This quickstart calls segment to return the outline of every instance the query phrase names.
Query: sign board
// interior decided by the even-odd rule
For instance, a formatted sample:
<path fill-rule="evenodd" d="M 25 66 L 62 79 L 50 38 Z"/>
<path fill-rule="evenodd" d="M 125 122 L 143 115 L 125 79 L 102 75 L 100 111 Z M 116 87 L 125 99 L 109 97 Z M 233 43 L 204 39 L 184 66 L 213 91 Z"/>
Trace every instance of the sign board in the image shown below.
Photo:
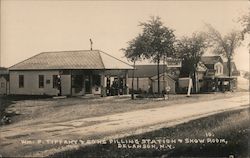
<path fill-rule="evenodd" d="M 166 62 L 167 67 L 181 67 L 182 63 L 180 59 L 176 59 L 168 58 Z"/>
<path fill-rule="evenodd" d="M 169 87 L 171 86 L 167 86 L 166 89 L 167 92 L 169 92 L 171 88 Z"/>

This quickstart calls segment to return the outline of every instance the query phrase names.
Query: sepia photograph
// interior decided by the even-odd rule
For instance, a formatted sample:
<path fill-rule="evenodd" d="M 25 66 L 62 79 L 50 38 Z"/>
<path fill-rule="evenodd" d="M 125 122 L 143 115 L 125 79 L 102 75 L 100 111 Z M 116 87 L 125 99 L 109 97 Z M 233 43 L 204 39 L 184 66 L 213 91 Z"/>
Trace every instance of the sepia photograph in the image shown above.
<path fill-rule="evenodd" d="M 179 0 L 175 1 L 167 0 L 117 0 L 0 0 L 0 158 L 24 157 L 67 158 L 192 158 L 250 158 L 250 105 L 249 101 L 250 79 L 250 0 L 213 1 L 203 0 Z"/>

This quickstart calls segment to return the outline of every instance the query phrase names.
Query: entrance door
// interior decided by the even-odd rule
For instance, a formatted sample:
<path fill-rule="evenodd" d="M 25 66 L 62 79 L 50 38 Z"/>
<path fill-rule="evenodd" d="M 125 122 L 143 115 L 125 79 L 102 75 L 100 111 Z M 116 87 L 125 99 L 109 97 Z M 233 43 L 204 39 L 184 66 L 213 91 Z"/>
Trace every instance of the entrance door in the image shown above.
<path fill-rule="evenodd" d="M 81 75 L 73 75 L 72 78 L 72 83 L 73 93 L 76 95 L 81 95 L 82 90 L 83 86 L 83 76 Z"/>
<path fill-rule="evenodd" d="M 90 94 L 91 92 L 91 88 L 90 75 L 86 75 L 85 78 L 84 82 L 85 92 L 86 94 Z"/>

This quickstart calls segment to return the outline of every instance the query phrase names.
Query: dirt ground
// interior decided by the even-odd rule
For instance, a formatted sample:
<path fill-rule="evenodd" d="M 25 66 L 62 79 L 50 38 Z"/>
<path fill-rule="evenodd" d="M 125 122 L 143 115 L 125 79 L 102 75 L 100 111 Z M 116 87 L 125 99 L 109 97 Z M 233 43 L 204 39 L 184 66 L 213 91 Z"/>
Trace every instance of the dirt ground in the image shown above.
<path fill-rule="evenodd" d="M 243 92 L 227 93 L 205 94 L 194 95 L 190 97 L 183 95 L 172 95 L 169 100 L 154 100 L 150 99 L 136 100 L 132 100 L 128 97 L 117 98 L 119 97 L 90 99 L 80 98 L 52 99 L 28 100 L 18 101 L 11 105 L 6 110 L 10 113 L 14 113 L 19 114 L 12 118 L 14 123 L 0 127 L 1 138 L 0 149 L 0 154 L 8 156 L 43 156 L 67 149 L 78 147 L 80 145 L 71 145 L 49 144 L 24 144 L 19 141 L 26 140 L 48 140 L 55 139 L 59 140 L 66 139 L 97 139 L 115 135 L 117 137 L 124 136 L 124 133 L 132 135 L 139 131 L 140 132 L 162 128 L 167 124 L 168 126 L 215 113 L 236 108 L 242 108 L 241 105 L 245 105 L 249 103 L 249 93 Z"/>
<path fill-rule="evenodd" d="M 229 98 L 245 94 L 245 92 L 238 92 L 236 93 L 225 93 L 203 94 L 195 94 L 190 97 L 186 97 L 186 95 L 170 95 L 168 100 L 165 101 L 161 99 L 158 100 L 154 99 L 143 99 L 131 100 L 130 96 L 112 97 L 103 98 L 99 97 L 88 99 L 90 98 L 77 98 L 55 99 L 50 98 L 46 99 L 38 99 L 26 100 L 14 101 L 8 108 L 5 112 L 15 115 L 11 119 L 14 124 L 23 123 L 33 125 L 31 124 L 43 123 L 48 121 L 59 122 L 68 121 L 78 119 L 104 115 L 137 110 L 143 109 L 165 107 L 165 106 L 181 104 L 186 103 L 193 103 L 203 101 L 209 101 L 224 98 Z"/>

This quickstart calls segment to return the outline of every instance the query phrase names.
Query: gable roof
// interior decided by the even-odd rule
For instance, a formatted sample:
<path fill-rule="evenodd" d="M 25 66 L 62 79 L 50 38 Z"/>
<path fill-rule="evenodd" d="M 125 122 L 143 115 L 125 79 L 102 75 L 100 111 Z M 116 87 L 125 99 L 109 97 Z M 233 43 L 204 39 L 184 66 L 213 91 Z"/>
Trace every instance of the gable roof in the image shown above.
<path fill-rule="evenodd" d="M 219 62 L 223 63 L 223 61 L 221 57 L 219 56 L 203 56 L 202 55 L 201 60 L 205 65 L 212 65 L 218 62 Z"/>
<path fill-rule="evenodd" d="M 150 78 L 158 75 L 157 71 L 158 73 L 157 69 L 157 65 L 136 65 L 135 68 L 134 73 L 134 77 L 137 78 Z M 167 72 L 167 76 L 169 77 L 173 80 L 178 78 L 179 72 L 179 68 L 169 67 L 169 68 L 165 65 L 166 67 L 165 72 Z M 161 63 L 159 71 L 161 73 L 159 74 L 164 74 L 164 65 L 162 64 Z M 128 77 L 131 78 L 133 77 L 133 70 L 129 70 L 128 73 Z"/>
<path fill-rule="evenodd" d="M 165 73 L 165 76 L 166 78 L 165 78 L 166 80 L 171 80 L 172 82 L 175 82 L 175 80 L 169 76 L 168 74 Z M 155 76 L 151 77 L 152 80 L 158 80 L 158 75 L 155 75 Z M 164 73 L 162 73 L 160 74 L 160 78 L 162 78 L 164 76 Z M 161 80 L 161 79 L 160 80 Z"/>
<path fill-rule="evenodd" d="M 240 72 L 238 71 L 236 66 L 234 62 L 231 62 L 231 66 L 232 76 L 239 76 L 240 74 Z M 227 65 L 227 62 L 224 62 L 223 65 L 223 74 L 227 76 L 228 76 L 228 72 L 229 72 Z"/>
<path fill-rule="evenodd" d="M 67 51 L 49 52 L 45 52 L 41 53 L 14 65 L 9 68 L 9 70 L 52 70 L 63 69 L 133 69 L 133 67 L 126 63 L 110 55 L 109 54 L 99 50 L 80 50 L 76 51 Z"/>
<path fill-rule="evenodd" d="M 198 72 L 203 72 L 207 71 L 208 68 L 201 62 L 200 61 L 197 65 L 196 70 Z"/>

